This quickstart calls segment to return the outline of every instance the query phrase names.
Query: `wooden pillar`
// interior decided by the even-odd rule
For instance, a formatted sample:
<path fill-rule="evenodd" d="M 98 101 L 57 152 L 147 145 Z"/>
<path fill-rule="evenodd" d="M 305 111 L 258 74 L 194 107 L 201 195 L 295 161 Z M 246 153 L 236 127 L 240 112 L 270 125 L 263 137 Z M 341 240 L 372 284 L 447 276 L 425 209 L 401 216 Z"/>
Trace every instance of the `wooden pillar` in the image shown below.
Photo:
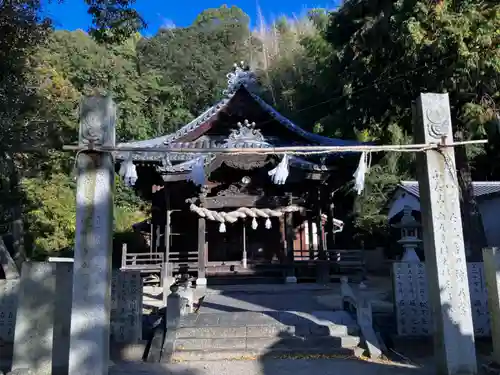
<path fill-rule="evenodd" d="M 164 235 L 164 262 L 162 270 L 163 274 L 162 275 L 163 299 L 165 306 L 167 302 L 167 297 L 170 293 L 170 286 L 174 283 L 173 272 L 173 264 L 170 263 L 170 255 L 171 223 L 171 215 L 172 213 L 170 203 L 170 190 L 165 188 L 165 197 L 166 215 Z"/>
<path fill-rule="evenodd" d="M 335 213 L 333 199 L 333 195 L 332 193 L 331 201 L 328 208 L 328 216 L 327 223 L 326 227 L 328 232 L 327 231 L 326 245 L 325 245 L 327 249 L 332 249 L 334 248 L 335 240 L 335 234 L 334 215 Z"/>
<path fill-rule="evenodd" d="M 247 267 L 247 251 L 246 246 L 247 242 L 246 235 L 246 221 L 244 220 L 242 220 L 242 250 L 243 248 L 242 255 L 242 266 L 245 270 Z"/>
<path fill-rule="evenodd" d="M 293 217 L 293 213 L 288 211 L 285 215 L 285 220 L 286 242 L 286 256 L 288 268 L 285 283 L 296 283 L 297 279 L 295 275 L 294 260 L 294 236 Z"/>
<path fill-rule="evenodd" d="M 319 262 L 316 269 L 317 275 L 316 281 L 320 283 L 328 283 L 330 280 L 330 266 L 327 260 L 326 248 L 325 246 L 323 234 L 322 215 L 321 207 L 319 203 L 320 196 L 318 196 L 318 203 L 316 221 L 318 241 L 318 258 Z"/>
<path fill-rule="evenodd" d="M 198 220 L 198 277 L 196 281 L 196 285 L 201 285 L 203 286 L 207 284 L 206 273 L 206 221 L 204 217 L 199 217 Z"/>
<path fill-rule="evenodd" d="M 317 213 L 316 222 L 318 237 L 318 258 L 321 260 L 326 260 L 326 248 L 324 240 L 323 231 L 322 219 L 321 200 L 321 195 L 319 190 L 318 192 Z"/>
<path fill-rule="evenodd" d="M 287 255 L 287 247 L 286 230 L 286 226 L 284 217 L 286 214 L 283 216 L 279 217 L 280 231 L 281 236 L 280 241 L 281 249 L 280 254 L 280 263 L 283 264 L 287 264 L 288 260 Z"/>
<path fill-rule="evenodd" d="M 165 234 L 164 238 L 165 246 L 164 260 L 166 264 L 170 264 L 170 260 L 171 232 L 171 217 L 172 211 L 168 209 L 167 208 L 166 217 Z M 170 276 L 172 276 L 171 273 Z"/>
<path fill-rule="evenodd" d="M 310 211 L 307 211 L 306 216 L 307 221 L 306 222 L 307 228 L 308 244 L 309 260 L 312 260 L 311 261 L 315 259 L 315 249 L 314 242 L 313 223 L 313 219 L 312 215 Z"/>
<path fill-rule="evenodd" d="M 153 252 L 154 240 L 154 231 L 153 218 L 151 215 L 150 224 L 150 249 L 149 249 L 151 254 Z"/>
<path fill-rule="evenodd" d="M 468 279 L 460 207 L 460 200 L 455 161 L 454 147 L 447 147 L 440 150 L 430 150 L 416 153 L 422 218 L 427 276 L 430 306 L 434 314 L 434 355 L 438 364 L 438 373 L 450 375 L 460 374 L 465 375 L 474 375 L 478 373 L 475 348 Z M 453 132 L 448 94 L 425 93 L 420 95 L 417 101 L 416 116 L 414 124 L 415 143 L 420 144 L 440 143 L 444 145 L 453 143 Z"/>

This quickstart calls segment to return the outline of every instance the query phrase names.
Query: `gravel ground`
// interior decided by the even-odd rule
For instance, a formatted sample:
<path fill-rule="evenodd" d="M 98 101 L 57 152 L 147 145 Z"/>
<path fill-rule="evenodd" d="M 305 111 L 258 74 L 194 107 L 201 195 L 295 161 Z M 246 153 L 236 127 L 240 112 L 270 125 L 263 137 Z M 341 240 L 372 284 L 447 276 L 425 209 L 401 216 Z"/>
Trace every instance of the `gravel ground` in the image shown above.
<path fill-rule="evenodd" d="M 196 362 L 173 364 L 118 364 L 112 367 L 109 375 L 236 375 L 286 375 L 290 374 L 297 375 L 346 375 L 350 374 L 365 375 L 432 375 L 434 371 L 424 368 L 417 368 L 404 365 L 398 365 L 375 363 L 357 360 L 329 359 L 265 359 L 260 360 L 220 361 Z"/>

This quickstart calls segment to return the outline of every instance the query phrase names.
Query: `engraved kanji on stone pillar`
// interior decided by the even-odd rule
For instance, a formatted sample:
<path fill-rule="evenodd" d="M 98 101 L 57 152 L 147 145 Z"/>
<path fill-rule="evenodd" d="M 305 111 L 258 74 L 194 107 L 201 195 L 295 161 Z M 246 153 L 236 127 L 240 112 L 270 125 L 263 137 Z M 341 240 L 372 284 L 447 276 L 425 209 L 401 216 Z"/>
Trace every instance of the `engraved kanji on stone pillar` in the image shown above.
<path fill-rule="evenodd" d="M 451 146 L 438 150 L 430 150 L 417 154 L 417 161 L 425 254 L 430 303 L 434 314 L 435 356 L 438 362 L 438 373 L 443 374 L 477 374 L 477 368 L 472 317 L 460 210 L 458 185 L 455 162 L 454 150 Z M 415 143 L 420 144 L 440 143 L 444 145 L 453 143 L 453 137 L 448 94 L 428 94 L 421 94 L 417 101 L 415 127 Z"/>
<path fill-rule="evenodd" d="M 492 359 L 496 365 L 500 364 L 500 272 L 500 249 L 495 247 L 493 248 L 489 248 L 483 249 L 483 254 L 484 270 L 486 282 L 486 287 L 488 295 L 488 308 L 490 316 L 491 328 L 491 333 L 493 348 Z"/>
<path fill-rule="evenodd" d="M 110 152 L 89 151 L 78 153 L 77 160 L 76 237 L 75 246 L 71 319 L 69 366 L 69 375 L 104 375 L 108 373 L 109 359 L 111 269 L 112 236 L 113 226 L 113 207 L 114 163 Z M 110 97 L 96 96 L 84 98 L 81 105 L 79 140 L 80 145 L 113 147 L 115 143 L 116 106 Z"/>

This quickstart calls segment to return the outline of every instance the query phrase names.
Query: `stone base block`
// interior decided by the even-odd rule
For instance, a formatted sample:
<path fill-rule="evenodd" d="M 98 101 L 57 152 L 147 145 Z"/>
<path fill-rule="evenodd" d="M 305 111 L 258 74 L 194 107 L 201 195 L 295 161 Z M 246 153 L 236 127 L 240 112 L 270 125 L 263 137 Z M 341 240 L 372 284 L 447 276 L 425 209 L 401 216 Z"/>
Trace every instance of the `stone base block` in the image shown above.
<path fill-rule="evenodd" d="M 196 285 L 199 286 L 206 286 L 207 284 L 207 278 L 197 278 L 196 281 Z"/>

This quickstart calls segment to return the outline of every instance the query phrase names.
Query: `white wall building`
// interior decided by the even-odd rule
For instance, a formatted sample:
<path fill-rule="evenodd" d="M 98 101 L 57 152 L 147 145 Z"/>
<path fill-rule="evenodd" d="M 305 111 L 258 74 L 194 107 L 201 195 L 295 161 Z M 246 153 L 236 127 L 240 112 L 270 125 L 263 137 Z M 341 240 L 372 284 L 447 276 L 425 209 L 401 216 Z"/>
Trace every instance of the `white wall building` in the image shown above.
<path fill-rule="evenodd" d="M 500 247 L 500 181 L 490 181 L 486 182 L 478 181 L 473 183 L 474 193 L 478 202 L 479 210 L 481 214 L 487 242 L 488 246 L 493 246 Z M 402 181 L 394 193 L 388 204 L 388 219 L 389 221 L 403 211 L 405 206 L 411 207 L 413 211 L 420 211 L 419 187 L 417 181 Z"/>

